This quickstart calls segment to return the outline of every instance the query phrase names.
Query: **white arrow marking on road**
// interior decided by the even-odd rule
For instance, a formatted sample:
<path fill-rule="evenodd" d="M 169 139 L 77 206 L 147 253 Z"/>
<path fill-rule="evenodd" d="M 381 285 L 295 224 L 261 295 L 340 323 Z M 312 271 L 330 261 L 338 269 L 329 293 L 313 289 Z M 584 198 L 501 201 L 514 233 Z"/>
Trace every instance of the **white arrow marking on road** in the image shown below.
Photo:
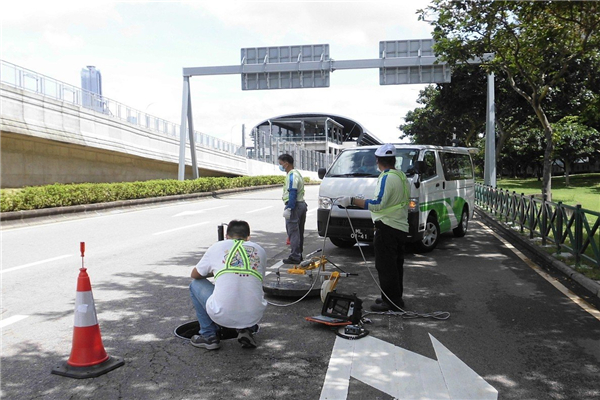
<path fill-rule="evenodd" d="M 192 215 L 199 214 L 204 212 L 218 209 L 228 207 L 228 206 L 224 205 L 226 206 L 221 206 L 212 208 L 199 210 L 193 211 L 185 211 L 177 214 L 172 217 L 174 217 Z"/>
<path fill-rule="evenodd" d="M 498 392 L 482 378 L 431 335 L 429 335 L 436 353 L 437 361 L 406 350 L 370 336 L 359 340 L 348 340 L 336 338 L 321 394 L 320 399 L 338 400 L 347 399 L 350 376 L 362 382 L 398 399 L 468 399 L 497 400 Z"/>

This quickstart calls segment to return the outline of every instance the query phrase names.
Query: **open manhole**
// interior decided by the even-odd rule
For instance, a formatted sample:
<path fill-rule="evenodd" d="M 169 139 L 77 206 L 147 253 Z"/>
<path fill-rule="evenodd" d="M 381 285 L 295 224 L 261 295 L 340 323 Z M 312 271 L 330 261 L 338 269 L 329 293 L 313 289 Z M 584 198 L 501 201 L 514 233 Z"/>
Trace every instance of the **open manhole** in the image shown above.
<path fill-rule="evenodd" d="M 174 332 L 175 336 L 180 338 L 189 340 L 193 335 L 197 335 L 199 332 L 200 326 L 198 321 L 192 321 L 183 324 L 175 328 Z M 221 327 L 219 334 L 221 340 L 237 338 L 237 333 L 236 329 Z"/>

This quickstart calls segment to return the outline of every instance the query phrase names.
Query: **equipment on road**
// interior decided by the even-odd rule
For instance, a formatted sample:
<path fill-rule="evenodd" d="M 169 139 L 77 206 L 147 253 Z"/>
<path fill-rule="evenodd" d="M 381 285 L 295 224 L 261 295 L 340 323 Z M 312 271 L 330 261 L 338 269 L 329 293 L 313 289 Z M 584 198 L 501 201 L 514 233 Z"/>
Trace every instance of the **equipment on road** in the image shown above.
<path fill-rule="evenodd" d="M 78 279 L 75 306 L 75 315 L 72 348 L 68 361 L 52 369 L 50 373 L 78 379 L 97 377 L 125 364 L 123 359 L 118 357 L 111 357 L 105 352 L 97 319 L 89 275 L 84 265 L 85 242 L 81 242 L 80 247 L 82 262 Z"/>
<path fill-rule="evenodd" d="M 320 323 L 332 326 L 359 324 L 362 316 L 362 300 L 357 297 L 356 294 L 350 295 L 341 294 L 334 291 L 327 293 L 320 315 L 304 318 L 308 321 Z"/>
<path fill-rule="evenodd" d="M 313 255 L 323 251 L 319 249 L 307 255 L 308 258 L 298 264 L 288 268 L 286 264 L 280 265 L 275 273 L 275 280 L 265 280 L 263 283 L 263 291 L 268 294 L 283 296 L 288 296 L 299 297 L 303 295 L 319 295 L 324 303 L 327 294 L 335 289 L 340 277 L 346 277 L 358 274 L 348 273 L 344 271 L 324 256 L 324 255 L 313 257 Z M 292 277 L 301 275 L 310 277 L 308 281 L 300 282 Z M 329 271 L 325 269 L 328 262 L 340 271 Z M 284 279 L 282 282 L 282 274 L 293 278 L 291 279 Z M 320 288 L 315 286 L 318 279 L 321 283 Z"/>

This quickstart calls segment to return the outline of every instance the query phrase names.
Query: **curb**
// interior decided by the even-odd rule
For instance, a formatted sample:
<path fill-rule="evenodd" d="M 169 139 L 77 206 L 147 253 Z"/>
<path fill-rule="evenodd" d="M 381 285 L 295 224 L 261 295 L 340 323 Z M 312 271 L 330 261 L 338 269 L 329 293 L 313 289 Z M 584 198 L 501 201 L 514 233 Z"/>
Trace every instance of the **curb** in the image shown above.
<path fill-rule="evenodd" d="M 496 220 L 486 212 L 476 206 L 475 211 L 486 224 L 498 229 L 508 237 L 513 243 L 517 242 L 530 252 L 534 254 L 546 267 L 559 271 L 589 291 L 595 296 L 600 298 L 600 282 L 595 281 L 576 271 L 571 267 L 542 250 L 535 244 L 524 238 L 519 234 L 515 232 L 504 224 Z"/>
<path fill-rule="evenodd" d="M 225 189 L 211 192 L 206 192 L 158 197 L 139 199 L 125 200 L 110 202 L 80 205 L 30 210 L 7 212 L 0 213 L 0 221 L 11 221 L 26 220 L 34 218 L 99 211 L 100 210 L 131 207 L 141 205 L 178 201 L 229 194 L 248 191 L 251 191 L 281 187 L 281 185 L 278 184 L 274 185 L 268 185 L 229 189 Z"/>

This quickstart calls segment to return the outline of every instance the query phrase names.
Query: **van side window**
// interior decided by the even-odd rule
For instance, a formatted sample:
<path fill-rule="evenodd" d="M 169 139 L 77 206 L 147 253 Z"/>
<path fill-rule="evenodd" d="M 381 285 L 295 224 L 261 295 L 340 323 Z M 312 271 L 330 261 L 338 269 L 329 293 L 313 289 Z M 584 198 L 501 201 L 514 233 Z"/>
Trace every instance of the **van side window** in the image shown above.
<path fill-rule="evenodd" d="M 454 180 L 473 179 L 473 171 L 471 159 L 468 154 L 446 153 L 440 153 L 445 179 L 449 181 Z"/>
<path fill-rule="evenodd" d="M 430 151 L 428 151 L 424 154 L 423 161 L 424 161 L 426 166 L 425 171 L 421 174 L 421 178 L 422 180 L 426 180 L 431 178 L 437 175 L 436 166 L 436 160 L 434 152 Z"/>

